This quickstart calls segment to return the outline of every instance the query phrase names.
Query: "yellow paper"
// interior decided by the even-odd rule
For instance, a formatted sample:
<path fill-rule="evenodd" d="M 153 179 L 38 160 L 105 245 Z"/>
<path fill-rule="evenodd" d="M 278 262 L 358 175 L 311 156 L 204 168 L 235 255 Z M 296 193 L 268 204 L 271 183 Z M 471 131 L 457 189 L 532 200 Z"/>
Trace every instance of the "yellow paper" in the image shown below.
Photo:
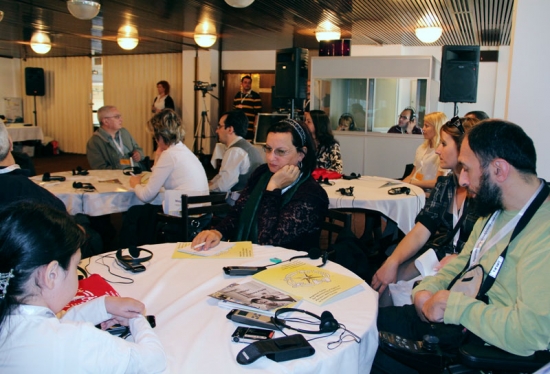
<path fill-rule="evenodd" d="M 363 280 L 343 275 L 299 261 L 295 261 L 290 263 L 270 268 L 254 275 L 253 278 L 289 294 L 295 295 L 304 299 L 317 305 L 322 305 L 334 297 L 362 283 Z"/>
<path fill-rule="evenodd" d="M 172 257 L 174 259 L 217 259 L 240 258 L 249 258 L 253 257 L 253 251 L 252 242 L 234 242 L 232 246 L 226 251 L 217 254 L 212 256 L 205 256 L 195 255 L 178 251 L 182 246 L 189 247 L 192 243 L 177 243 L 177 244 Z"/>

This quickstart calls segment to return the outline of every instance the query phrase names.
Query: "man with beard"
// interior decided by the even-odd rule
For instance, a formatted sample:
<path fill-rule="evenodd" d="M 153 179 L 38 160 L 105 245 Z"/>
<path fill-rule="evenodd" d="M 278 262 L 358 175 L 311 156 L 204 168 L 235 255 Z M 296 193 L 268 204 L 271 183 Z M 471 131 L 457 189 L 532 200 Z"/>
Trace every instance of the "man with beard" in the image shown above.
<path fill-rule="evenodd" d="M 492 345 L 516 355 L 528 356 L 539 350 L 548 350 L 550 343 L 550 300 L 547 289 L 550 279 L 550 206 L 546 182 L 538 178 L 536 172 L 536 152 L 532 141 L 518 125 L 498 120 L 487 120 L 472 129 L 462 144 L 459 159 L 463 166 L 459 181 L 476 199 L 481 219 L 477 222 L 461 254 L 432 277 L 426 277 L 413 291 L 414 306 L 379 308 L 378 329 L 394 333 L 404 338 L 420 341 L 425 334 L 438 336 L 443 352 L 453 355 L 464 340 Z M 416 371 L 389 356 L 379 348 L 373 367 L 373 373 L 415 373 Z M 457 290 L 453 284 L 461 283 L 461 274 L 481 264 L 483 283 L 471 292 Z"/>

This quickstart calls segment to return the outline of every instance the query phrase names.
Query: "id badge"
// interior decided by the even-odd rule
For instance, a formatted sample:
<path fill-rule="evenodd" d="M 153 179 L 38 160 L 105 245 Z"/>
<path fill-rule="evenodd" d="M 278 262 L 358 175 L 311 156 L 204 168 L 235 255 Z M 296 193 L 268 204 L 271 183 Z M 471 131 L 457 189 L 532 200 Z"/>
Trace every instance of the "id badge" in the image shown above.
<path fill-rule="evenodd" d="M 120 160 L 120 164 L 126 166 L 132 166 L 132 163 L 130 158 L 121 158 Z"/>

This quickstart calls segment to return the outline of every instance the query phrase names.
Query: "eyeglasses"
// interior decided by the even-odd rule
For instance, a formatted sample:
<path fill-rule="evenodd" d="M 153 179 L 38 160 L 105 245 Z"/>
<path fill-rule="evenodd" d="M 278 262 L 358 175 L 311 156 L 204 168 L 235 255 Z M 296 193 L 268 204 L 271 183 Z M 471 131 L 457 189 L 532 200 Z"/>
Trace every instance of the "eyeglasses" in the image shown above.
<path fill-rule="evenodd" d="M 274 152 L 277 157 L 282 157 L 287 156 L 290 152 L 290 150 L 286 150 L 277 148 L 278 149 L 273 149 L 270 147 L 264 144 L 263 149 L 266 154 L 273 152 Z"/>
<path fill-rule="evenodd" d="M 103 117 L 104 119 L 111 118 L 119 119 L 123 116 L 121 115 L 114 115 L 116 116 L 104 117 Z"/>
<path fill-rule="evenodd" d="M 465 134 L 465 130 L 462 124 L 462 120 L 460 117 L 456 116 L 446 123 L 445 122 L 445 126 L 451 127 L 455 127 L 459 130 L 461 134 Z"/>
<path fill-rule="evenodd" d="M 397 117 L 400 119 L 408 120 L 409 118 L 409 117 L 401 115 Z"/>

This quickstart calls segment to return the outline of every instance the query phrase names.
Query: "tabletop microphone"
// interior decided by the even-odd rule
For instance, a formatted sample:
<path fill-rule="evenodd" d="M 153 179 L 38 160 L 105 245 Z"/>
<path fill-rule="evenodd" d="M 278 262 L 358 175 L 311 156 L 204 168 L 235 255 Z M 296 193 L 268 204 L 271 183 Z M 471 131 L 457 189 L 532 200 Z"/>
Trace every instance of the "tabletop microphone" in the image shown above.
<path fill-rule="evenodd" d="M 46 181 L 44 182 L 51 181 L 65 181 L 66 179 L 66 177 L 62 176 L 50 176 L 52 175 L 48 172 L 45 172 L 43 175 L 42 181 Z"/>

